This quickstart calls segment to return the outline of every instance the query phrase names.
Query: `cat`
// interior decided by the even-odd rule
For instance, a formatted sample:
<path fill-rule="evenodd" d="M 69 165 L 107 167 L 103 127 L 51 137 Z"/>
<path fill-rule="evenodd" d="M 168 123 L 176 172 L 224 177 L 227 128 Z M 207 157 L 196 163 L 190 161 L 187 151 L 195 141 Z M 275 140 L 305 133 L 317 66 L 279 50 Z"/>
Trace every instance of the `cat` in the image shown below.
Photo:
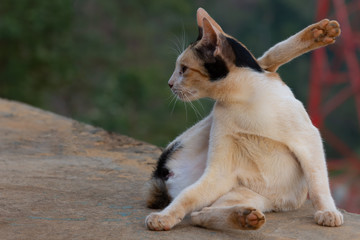
<path fill-rule="evenodd" d="M 149 230 L 169 230 L 190 213 L 192 222 L 196 225 L 214 229 L 233 229 L 252 230 L 260 228 L 265 222 L 264 212 L 293 210 L 298 208 L 304 203 L 308 194 L 316 211 L 314 217 L 317 224 L 327 226 L 340 226 L 344 222 L 342 214 L 337 209 L 330 192 L 324 152 L 321 137 L 318 130 L 312 123 L 301 102 L 296 99 L 291 91 L 276 72 L 281 65 L 306 52 L 335 42 L 335 38 L 340 35 L 340 25 L 335 21 L 323 20 L 307 27 L 298 33 L 272 47 L 257 60 L 244 45 L 226 33 L 203 8 L 198 8 L 197 13 L 197 22 L 199 29 L 199 37 L 177 58 L 175 70 L 168 82 L 172 92 L 182 101 L 190 101 L 205 97 L 214 99 L 215 103 L 212 112 L 206 117 L 172 141 L 161 155 L 152 176 L 147 204 L 151 208 L 165 208 L 161 212 L 149 214 L 144 222 Z"/>

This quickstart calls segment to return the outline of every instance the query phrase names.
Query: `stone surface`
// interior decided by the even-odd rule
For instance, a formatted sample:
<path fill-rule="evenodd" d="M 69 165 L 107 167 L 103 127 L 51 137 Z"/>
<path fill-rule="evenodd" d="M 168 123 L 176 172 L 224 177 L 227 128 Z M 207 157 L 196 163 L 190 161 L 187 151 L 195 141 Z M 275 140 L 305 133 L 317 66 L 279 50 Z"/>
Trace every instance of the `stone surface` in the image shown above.
<path fill-rule="evenodd" d="M 118 135 L 22 104 L 0 99 L 0 240 L 19 239 L 150 239 L 176 239 L 308 239 L 360 239 L 360 215 L 345 213 L 345 226 L 334 228 L 317 226 L 313 219 L 313 210 L 310 203 L 306 203 L 299 211 L 266 214 L 267 222 L 260 231 L 245 231 L 219 232 L 192 226 L 188 218 L 169 232 L 149 232 L 144 225 L 144 219 L 152 211 L 145 207 L 145 184 L 150 175 L 160 151 L 158 147 L 123 136 Z"/>

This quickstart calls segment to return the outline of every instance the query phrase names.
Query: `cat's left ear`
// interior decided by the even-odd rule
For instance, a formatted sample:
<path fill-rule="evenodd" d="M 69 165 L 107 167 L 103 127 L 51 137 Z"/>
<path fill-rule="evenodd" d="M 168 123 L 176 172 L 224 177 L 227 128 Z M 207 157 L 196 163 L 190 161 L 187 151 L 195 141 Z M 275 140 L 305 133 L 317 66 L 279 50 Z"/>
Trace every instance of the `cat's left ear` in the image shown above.
<path fill-rule="evenodd" d="M 223 55 L 222 54 L 224 46 L 223 41 L 224 36 L 221 31 L 219 31 L 217 27 L 214 27 L 212 23 L 206 18 L 205 19 L 204 17 L 202 27 L 203 25 L 203 35 L 200 41 L 200 44 L 208 49 L 214 51 L 212 52 L 213 56 Z"/>
<path fill-rule="evenodd" d="M 202 8 L 198 8 L 197 13 L 197 24 L 199 28 L 199 35 L 202 35 L 203 23 L 203 19 L 206 18 L 219 32 L 224 33 L 222 29 L 218 23 Z M 198 37 L 201 38 L 201 36 Z"/>
<path fill-rule="evenodd" d="M 208 46 L 216 47 L 216 46 L 218 42 L 218 37 L 219 33 L 212 25 L 207 18 L 204 18 L 203 21 L 203 35 L 200 41 L 203 45 Z"/>

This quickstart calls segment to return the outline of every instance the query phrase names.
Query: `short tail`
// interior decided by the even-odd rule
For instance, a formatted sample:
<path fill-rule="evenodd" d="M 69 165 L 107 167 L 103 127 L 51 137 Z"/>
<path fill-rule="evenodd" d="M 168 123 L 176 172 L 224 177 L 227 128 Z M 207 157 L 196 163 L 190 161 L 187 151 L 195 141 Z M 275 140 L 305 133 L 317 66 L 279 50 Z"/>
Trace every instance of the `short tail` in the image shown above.
<path fill-rule="evenodd" d="M 154 177 L 150 180 L 150 183 L 147 201 L 147 207 L 153 209 L 162 209 L 169 205 L 169 204 L 172 200 L 171 196 L 169 195 L 167 187 L 163 179 L 162 179 Z"/>

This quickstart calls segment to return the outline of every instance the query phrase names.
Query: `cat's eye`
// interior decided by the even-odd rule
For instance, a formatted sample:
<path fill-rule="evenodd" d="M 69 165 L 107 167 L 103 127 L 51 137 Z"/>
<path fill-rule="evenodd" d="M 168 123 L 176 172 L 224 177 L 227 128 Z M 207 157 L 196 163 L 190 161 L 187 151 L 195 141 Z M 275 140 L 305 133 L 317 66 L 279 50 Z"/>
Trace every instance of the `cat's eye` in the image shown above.
<path fill-rule="evenodd" d="M 181 65 L 181 70 L 180 74 L 184 74 L 188 68 L 187 66 L 183 65 Z"/>

